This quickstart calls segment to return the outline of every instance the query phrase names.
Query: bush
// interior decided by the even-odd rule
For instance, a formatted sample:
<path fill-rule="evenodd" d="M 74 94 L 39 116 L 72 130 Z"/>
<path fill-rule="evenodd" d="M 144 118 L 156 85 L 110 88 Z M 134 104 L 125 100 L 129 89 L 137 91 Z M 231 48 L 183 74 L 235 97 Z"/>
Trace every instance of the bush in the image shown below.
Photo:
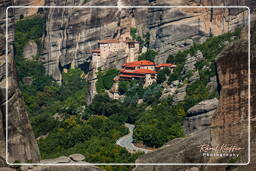
<path fill-rule="evenodd" d="M 128 81 L 120 81 L 119 84 L 119 90 L 118 90 L 120 94 L 124 95 L 122 94 L 124 94 L 129 90 L 130 86 L 130 82 Z"/>
<path fill-rule="evenodd" d="M 107 69 L 109 70 L 105 70 L 101 71 L 101 69 L 97 74 L 97 76 L 96 89 L 98 93 L 104 93 L 106 89 L 107 90 L 111 89 L 112 85 L 113 85 L 114 81 L 113 79 L 117 76 L 119 71 L 115 69 Z"/>
<path fill-rule="evenodd" d="M 162 83 L 165 81 L 167 76 L 169 75 L 170 71 L 168 68 L 165 68 L 165 69 L 158 71 L 157 78 L 157 83 L 161 84 Z"/>
<path fill-rule="evenodd" d="M 172 106 L 170 105 L 170 101 L 167 99 L 155 105 L 153 105 L 151 110 L 147 110 L 140 114 L 139 117 L 135 123 L 136 126 L 134 132 L 134 137 L 136 142 L 143 142 L 145 145 L 153 147 L 158 147 L 162 146 L 166 142 L 175 138 L 181 137 L 184 135 L 183 132 L 182 124 L 184 116 L 184 110 L 181 104 L 179 107 Z"/>
<path fill-rule="evenodd" d="M 29 40 L 35 40 L 38 44 L 39 40 L 39 39 L 43 34 L 45 27 L 45 22 L 43 18 L 41 16 L 37 15 L 35 16 L 29 17 L 25 19 L 18 21 L 15 26 L 15 37 L 14 43 L 15 57 L 21 58 L 23 54 L 23 49 L 26 44 Z M 40 45 L 39 46 L 40 48 Z"/>
<path fill-rule="evenodd" d="M 157 52 L 155 50 L 149 49 L 151 50 L 147 50 L 144 54 L 143 52 L 139 57 L 139 60 L 148 60 L 154 62 L 155 56 L 156 58 Z"/>

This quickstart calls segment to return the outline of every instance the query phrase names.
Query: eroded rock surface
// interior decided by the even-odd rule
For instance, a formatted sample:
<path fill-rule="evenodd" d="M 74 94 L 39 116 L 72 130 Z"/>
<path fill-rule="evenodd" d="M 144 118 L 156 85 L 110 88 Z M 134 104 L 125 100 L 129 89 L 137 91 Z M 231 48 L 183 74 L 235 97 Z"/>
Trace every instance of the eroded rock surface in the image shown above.
<path fill-rule="evenodd" d="M 5 123 L 7 115 L 8 118 L 8 162 L 26 162 L 30 161 L 35 162 L 39 162 L 40 158 L 39 150 L 30 124 L 23 99 L 20 91 L 18 87 L 17 81 L 16 70 L 13 59 L 13 45 L 12 47 L 14 30 L 13 23 L 14 16 L 19 16 L 19 11 L 15 11 L 9 10 L 9 31 L 8 35 L 9 39 L 8 56 L 8 63 L 5 59 L 5 52 L 1 50 L 0 59 L 1 63 L 0 76 L 0 136 L 0 156 L 5 160 L 5 147 L 6 133 L 5 135 L 6 127 Z M 0 28 L 1 32 L 5 34 L 5 8 L 10 5 L 14 5 L 12 1 L 2 1 L 0 4 L 0 21 L 1 19 Z M 8 96 L 6 99 L 6 81 L 8 81 Z M 0 45 L 5 45 L 5 39 L 1 39 Z M 5 68 L 8 64 L 8 77 L 7 77 Z M 19 5 L 24 5 L 28 3 L 28 1 L 24 1 Z M 6 115 L 6 107 L 8 101 L 8 114 Z M 4 36 L 2 33 L 0 36 Z"/>
<path fill-rule="evenodd" d="M 38 52 L 37 45 L 35 41 L 31 40 L 32 41 L 28 41 L 23 50 L 23 55 L 25 59 L 31 60 L 35 57 L 36 57 Z"/>

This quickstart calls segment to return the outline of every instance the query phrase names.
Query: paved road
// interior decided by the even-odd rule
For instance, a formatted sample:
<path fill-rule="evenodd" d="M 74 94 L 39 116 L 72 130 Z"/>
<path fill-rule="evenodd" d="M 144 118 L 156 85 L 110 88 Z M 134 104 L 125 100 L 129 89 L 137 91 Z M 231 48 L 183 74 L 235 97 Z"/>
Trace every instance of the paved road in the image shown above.
<path fill-rule="evenodd" d="M 133 131 L 135 126 L 131 124 L 125 123 L 125 127 L 129 129 L 129 134 L 126 135 L 120 138 L 116 141 L 116 144 L 127 149 L 130 152 L 143 152 L 147 153 L 151 151 L 153 150 L 151 150 L 145 149 L 134 146 L 133 141 Z"/>

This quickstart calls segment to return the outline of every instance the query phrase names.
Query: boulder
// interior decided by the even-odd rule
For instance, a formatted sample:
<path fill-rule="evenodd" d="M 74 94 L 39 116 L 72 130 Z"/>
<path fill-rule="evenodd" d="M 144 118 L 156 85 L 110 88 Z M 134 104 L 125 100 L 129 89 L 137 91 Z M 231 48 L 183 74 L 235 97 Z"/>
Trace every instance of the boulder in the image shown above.
<path fill-rule="evenodd" d="M 177 89 L 173 96 L 173 104 L 175 105 L 179 103 L 177 102 L 183 101 L 185 99 L 186 93 L 187 84 L 184 84 L 183 86 Z"/>
<path fill-rule="evenodd" d="M 27 42 L 23 50 L 23 55 L 25 59 L 32 60 L 34 56 L 35 57 L 37 55 L 38 51 L 37 45 L 35 41 L 31 40 Z"/>
<path fill-rule="evenodd" d="M 196 56 L 196 61 L 199 62 L 203 60 L 204 60 L 204 58 L 203 54 L 199 49 L 196 53 L 195 58 Z"/>
<path fill-rule="evenodd" d="M 173 87 L 171 88 L 169 87 L 164 89 L 160 98 L 161 100 L 164 99 L 169 98 L 167 97 L 173 96 L 173 95 L 176 91 L 177 87 Z"/>
<path fill-rule="evenodd" d="M 0 170 L 3 171 L 16 171 L 16 169 L 12 168 L 5 167 L 1 167 Z"/>
<path fill-rule="evenodd" d="M 196 57 L 195 56 L 191 56 L 189 53 L 186 58 L 186 60 L 183 68 L 182 73 L 185 73 L 183 74 L 190 72 L 188 71 L 192 71 L 196 69 L 195 65 L 197 62 Z"/>
<path fill-rule="evenodd" d="M 82 161 L 85 159 L 85 156 L 81 154 L 73 154 L 69 156 L 70 159 L 77 162 Z"/>
<path fill-rule="evenodd" d="M 217 84 L 217 79 L 215 75 L 214 77 L 212 77 L 210 78 L 210 82 L 208 83 L 206 87 L 207 87 L 210 93 L 215 92 L 217 89 L 218 85 Z"/>
<path fill-rule="evenodd" d="M 218 100 L 217 98 L 213 98 L 215 99 L 205 100 L 190 108 L 187 112 L 187 116 L 191 116 L 198 115 L 203 113 L 207 113 L 208 112 L 216 109 L 218 105 Z"/>
<path fill-rule="evenodd" d="M 201 113 L 201 114 L 189 117 L 185 117 L 184 124 L 184 129 L 185 135 L 189 135 L 194 132 L 205 129 L 209 128 L 211 124 L 213 114 L 215 113 L 216 109 L 205 113 Z"/>
<path fill-rule="evenodd" d="M 46 164 L 55 163 L 53 164 L 62 163 L 70 163 L 71 162 L 70 158 L 65 156 L 62 156 L 57 158 L 51 159 L 41 160 L 40 163 Z"/>
<path fill-rule="evenodd" d="M 194 74 L 188 79 L 190 80 L 188 80 L 190 84 L 194 83 L 195 81 L 200 79 L 200 76 L 198 71 L 192 73 Z"/>
<path fill-rule="evenodd" d="M 33 78 L 31 77 L 24 77 L 23 80 L 22 80 L 25 85 L 32 85 L 33 81 Z"/>
<path fill-rule="evenodd" d="M 191 167 L 193 168 L 189 168 L 184 171 L 199 171 L 199 168 L 197 167 Z"/>
<path fill-rule="evenodd" d="M 189 39 L 185 40 L 184 45 L 185 43 L 185 46 L 193 45 L 193 40 L 192 39 Z"/>
<path fill-rule="evenodd" d="M 199 39 L 199 43 L 202 44 L 208 39 L 208 37 L 204 37 L 206 36 L 202 37 Z"/>
<path fill-rule="evenodd" d="M 179 80 L 174 80 L 172 83 L 173 86 L 176 87 L 180 84 Z"/>

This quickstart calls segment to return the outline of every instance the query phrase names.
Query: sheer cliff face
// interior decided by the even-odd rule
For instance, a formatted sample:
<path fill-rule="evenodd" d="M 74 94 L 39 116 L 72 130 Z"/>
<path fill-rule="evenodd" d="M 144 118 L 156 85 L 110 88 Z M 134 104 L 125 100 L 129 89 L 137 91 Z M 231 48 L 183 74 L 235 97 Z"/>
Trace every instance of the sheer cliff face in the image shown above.
<path fill-rule="evenodd" d="M 239 42 L 236 42 L 225 50 L 219 57 L 216 62 L 219 79 L 219 83 L 221 87 L 220 96 L 219 106 L 216 112 L 213 116 L 213 119 L 211 127 L 212 145 L 215 146 L 219 144 L 233 144 L 244 148 L 246 153 L 248 148 L 248 47 L 248 40 L 245 39 Z M 243 155 L 241 159 L 244 163 L 248 161 L 247 155 Z M 245 38 L 247 35 L 245 32 Z"/>
<path fill-rule="evenodd" d="M 61 72 L 62 68 L 79 67 L 86 66 L 86 72 L 89 72 L 88 79 L 92 80 L 95 75 L 91 61 L 91 50 L 97 47 L 98 40 L 105 39 L 116 39 L 128 33 L 128 36 L 131 27 L 137 27 L 137 33 L 141 36 L 149 31 L 150 35 L 150 42 L 149 47 L 157 50 L 158 56 L 155 62 L 160 63 L 165 62 L 169 55 L 188 48 L 193 44 L 193 41 L 197 41 L 203 36 L 211 34 L 218 35 L 234 29 L 237 25 L 246 24 L 247 18 L 247 12 L 240 10 L 184 9 L 92 9 L 82 9 L 74 8 L 72 9 L 45 9 L 46 27 L 44 38 L 43 37 L 44 50 L 40 58 L 43 62 L 47 72 L 50 75 L 57 81 L 61 82 Z M 150 3 L 149 1 L 132 1 L 126 0 L 110 1 L 89 1 L 85 4 L 84 1 L 60 1 L 62 0 L 51 1 L 47 0 L 44 4 L 49 5 L 174 5 L 198 5 L 199 2 L 189 2 L 182 1 L 178 4 L 171 1 L 154 1 Z M 114 66 L 120 66 L 122 63 L 116 61 L 120 61 L 124 58 L 122 54 L 118 55 L 113 55 L 109 56 L 105 66 L 109 67 Z M 88 102 L 90 102 L 95 94 L 91 91 L 88 96 Z M 91 83 L 88 89 L 93 90 L 95 89 L 94 83 Z M 222 3 L 217 4 L 222 6 Z"/>
<path fill-rule="evenodd" d="M 41 58 L 47 70 L 48 74 L 53 76 L 56 80 L 61 81 L 61 68 L 69 66 L 80 67 L 78 65 L 90 63 L 90 51 L 96 47 L 99 39 L 118 38 L 122 35 L 127 34 L 131 27 L 136 27 L 139 35 L 141 36 L 147 32 L 150 32 L 151 39 L 150 43 L 150 47 L 156 49 L 158 53 L 157 63 L 165 62 L 169 54 L 175 53 L 179 50 L 185 49 L 189 44 L 183 41 L 187 39 L 197 39 L 204 34 L 211 34 L 218 35 L 234 29 L 237 25 L 246 24 L 246 12 L 235 10 L 221 10 L 199 9 L 112 9 L 79 9 L 48 9 L 46 15 L 46 33 L 44 37 L 44 51 Z M 93 1 L 88 5 L 106 5 L 106 1 Z M 56 1 L 54 5 L 79 5 L 80 3 L 70 4 L 72 3 L 63 3 L 63 1 Z M 125 5 L 129 5 L 131 2 L 121 1 Z M 107 5 L 115 5 L 119 2 L 110 1 L 114 4 Z M 52 6 L 52 3 L 45 3 Z"/>
<path fill-rule="evenodd" d="M 21 96 L 20 90 L 18 88 L 16 76 L 16 72 L 15 67 L 13 61 L 13 49 L 12 45 L 13 39 L 13 23 L 14 15 L 13 11 L 10 11 L 9 16 L 9 38 L 8 59 L 8 63 L 6 63 L 5 48 L 5 8 L 13 3 L 7 1 L 3 2 L 3 0 L 0 4 L 1 13 L 0 16 L 1 23 L 0 28 L 1 32 L 0 39 L 1 48 L 0 55 L 0 98 L 0 149 L 0 154 L 1 158 L 5 158 L 5 147 L 6 133 L 5 135 L 6 127 L 6 103 L 7 103 L 5 94 L 6 90 L 6 82 L 8 79 L 8 136 L 8 156 L 8 162 L 15 162 L 13 161 L 26 162 L 28 161 L 37 162 L 40 160 L 40 156 L 38 147 L 35 138 L 33 134 L 32 128 L 29 122 L 27 112 L 26 113 L 24 102 Z M 6 65 L 8 65 L 8 77 L 6 77 Z M 1 164 L 5 163 L 2 160 L 0 163 Z"/>

